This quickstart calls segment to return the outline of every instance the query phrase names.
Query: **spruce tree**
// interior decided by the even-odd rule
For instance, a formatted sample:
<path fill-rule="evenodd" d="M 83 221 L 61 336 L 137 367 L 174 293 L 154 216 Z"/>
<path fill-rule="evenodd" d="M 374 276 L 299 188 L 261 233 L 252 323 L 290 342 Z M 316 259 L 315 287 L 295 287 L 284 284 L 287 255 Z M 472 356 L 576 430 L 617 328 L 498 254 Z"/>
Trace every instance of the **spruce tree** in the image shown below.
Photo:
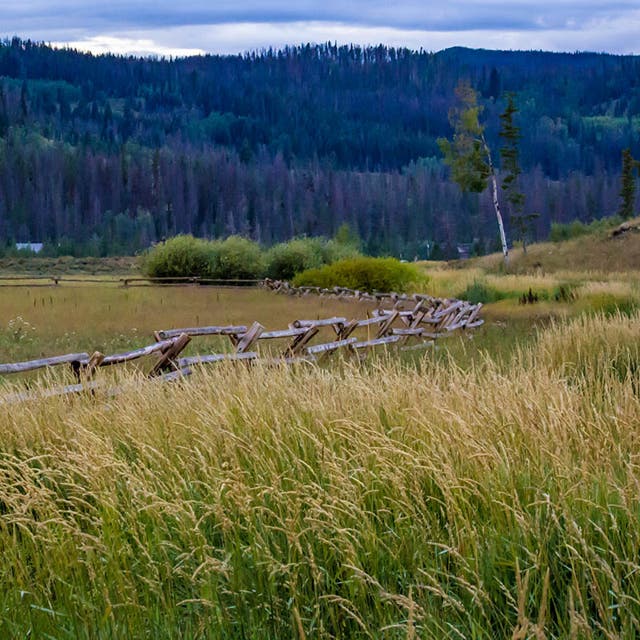
<path fill-rule="evenodd" d="M 521 173 L 521 168 L 519 164 L 519 151 L 518 146 L 521 136 L 520 129 L 514 122 L 514 116 L 518 111 L 514 101 L 514 96 L 510 92 L 507 99 L 507 105 L 504 112 L 500 115 L 501 129 L 499 134 L 503 141 L 503 145 L 500 149 L 502 168 L 506 174 L 502 182 L 502 188 L 506 194 L 506 198 L 515 214 L 521 213 L 524 207 L 525 196 L 519 189 L 518 180 Z"/>
<path fill-rule="evenodd" d="M 519 162 L 519 141 L 521 137 L 520 128 L 514 123 L 514 117 L 518 111 L 513 93 L 508 93 L 507 98 L 507 105 L 504 112 L 500 115 L 501 129 L 499 134 L 503 141 L 503 145 L 500 149 L 502 168 L 506 174 L 502 182 L 502 188 L 506 195 L 506 199 L 510 206 L 510 220 L 522 242 L 524 254 L 526 252 L 527 237 L 534 221 L 540 214 L 524 214 L 525 197 L 519 186 L 519 177 L 522 171 Z"/>
<path fill-rule="evenodd" d="M 635 183 L 634 170 L 637 164 L 632 155 L 630 147 L 622 151 L 622 161 L 621 188 L 619 195 L 623 199 L 617 214 L 626 219 L 633 217 L 634 213 L 635 190 L 636 186 Z"/>

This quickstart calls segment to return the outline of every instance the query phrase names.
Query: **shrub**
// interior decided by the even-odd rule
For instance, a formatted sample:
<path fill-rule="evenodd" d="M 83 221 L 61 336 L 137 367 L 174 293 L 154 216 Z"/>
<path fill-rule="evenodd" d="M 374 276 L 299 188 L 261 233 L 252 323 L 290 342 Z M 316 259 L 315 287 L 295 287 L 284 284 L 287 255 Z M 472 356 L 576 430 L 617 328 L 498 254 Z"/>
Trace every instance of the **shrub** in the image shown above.
<path fill-rule="evenodd" d="M 622 316 L 630 316 L 637 312 L 638 308 L 637 301 L 629 297 L 616 295 L 615 293 L 609 293 L 603 292 L 586 296 L 583 302 L 580 306 L 585 307 L 587 312 L 601 314 L 605 316 L 613 316 L 618 314 Z"/>
<path fill-rule="evenodd" d="M 141 262 L 142 271 L 150 277 L 194 277 L 228 279 L 255 279 L 264 275 L 263 256 L 260 246 L 256 243 L 238 236 L 232 236 L 223 241 L 208 241 L 195 238 L 190 235 L 179 235 L 155 246 L 144 255 Z"/>
<path fill-rule="evenodd" d="M 551 294 L 552 299 L 558 302 L 571 302 L 576 299 L 576 295 L 575 290 L 577 286 L 575 283 L 563 282 L 555 286 Z"/>
<path fill-rule="evenodd" d="M 212 243 L 213 264 L 212 277 L 222 279 L 255 279 L 264 276 L 264 263 L 263 256 L 260 246 L 255 242 L 239 236 L 231 236 L 224 240 Z"/>
<path fill-rule="evenodd" d="M 319 268 L 343 259 L 355 257 L 361 255 L 356 246 L 352 244 L 346 244 L 333 239 L 328 241 L 322 238 L 298 238 L 287 242 L 275 245 L 266 253 L 266 275 L 271 278 L 285 280 L 292 280 L 295 275 L 309 269 Z"/>
<path fill-rule="evenodd" d="M 341 242 L 335 239 L 327 241 L 323 248 L 323 258 L 325 264 L 331 264 L 338 261 L 363 256 L 357 246 L 358 245 Z"/>
<path fill-rule="evenodd" d="M 285 280 L 290 280 L 297 274 L 308 269 L 318 268 L 327 263 L 325 255 L 325 244 L 322 240 L 315 238 L 300 238 L 275 245 L 266 253 L 266 275 L 271 278 Z"/>
<path fill-rule="evenodd" d="M 318 269 L 310 269 L 296 276 L 293 281 L 294 286 L 316 286 L 324 288 L 339 286 L 371 292 L 376 291 L 386 292 L 395 291 L 399 292 L 404 291 L 412 284 L 426 283 L 426 277 L 420 274 L 414 266 L 403 263 L 393 258 L 356 257 L 336 262 Z"/>
<path fill-rule="evenodd" d="M 590 223 L 586 223 L 576 220 L 566 224 L 558 223 L 551 223 L 550 240 L 554 242 L 558 242 L 567 240 L 589 234 L 605 231 L 620 224 L 623 220 L 618 216 L 612 216 L 593 221 Z"/>
<path fill-rule="evenodd" d="M 463 291 L 456 295 L 456 297 L 474 304 L 481 303 L 489 303 L 498 301 L 512 296 L 489 285 L 484 282 L 478 280 L 474 280 L 473 283 L 469 284 Z"/>
<path fill-rule="evenodd" d="M 142 258 L 142 270 L 148 277 L 210 277 L 212 272 L 214 253 L 212 243 L 194 237 L 190 235 L 178 235 L 150 249 Z"/>

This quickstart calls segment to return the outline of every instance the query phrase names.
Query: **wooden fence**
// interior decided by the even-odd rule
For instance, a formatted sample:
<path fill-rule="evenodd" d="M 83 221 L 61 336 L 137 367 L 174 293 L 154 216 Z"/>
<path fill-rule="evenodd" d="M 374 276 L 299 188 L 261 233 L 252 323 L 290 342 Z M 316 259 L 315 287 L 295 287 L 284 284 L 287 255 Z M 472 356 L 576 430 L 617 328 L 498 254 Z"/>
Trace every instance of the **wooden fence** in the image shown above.
<path fill-rule="evenodd" d="M 58 287 L 66 284 L 97 285 L 114 285 L 122 287 L 133 287 L 156 286 L 169 287 L 200 286 L 233 287 L 260 286 L 265 282 L 261 279 L 222 279 L 198 277 L 154 277 L 132 276 L 103 276 L 43 275 L 36 274 L 32 275 L 25 275 L 0 276 L 0 287 Z"/>
<path fill-rule="evenodd" d="M 146 377 L 169 381 L 191 375 L 195 367 L 226 361 L 284 363 L 324 361 L 337 352 L 363 359 L 373 348 L 394 345 L 402 349 L 414 349 L 429 345 L 439 338 L 461 329 L 472 329 L 484 323 L 479 317 L 482 305 L 454 299 L 440 299 L 425 295 L 367 294 L 336 288 L 335 290 L 312 292 L 321 295 L 348 297 L 389 303 L 386 309 L 378 305 L 367 318 L 349 320 L 344 317 L 294 321 L 285 329 L 268 331 L 262 324 L 223 326 L 202 326 L 159 330 L 154 333 L 155 343 L 131 351 L 109 355 L 82 352 L 16 363 L 0 364 L 0 376 L 63 365 L 70 366 L 76 380 L 75 384 L 50 389 L 43 394 L 48 396 L 96 390 L 98 384 L 93 378 L 98 369 L 154 356 Z M 229 351 L 183 357 L 184 350 L 191 341 L 204 336 L 217 336 L 229 340 Z M 297 290 L 269 280 L 265 286 L 273 291 L 283 291 L 295 295 L 310 295 L 309 287 Z M 43 393 L 36 394 L 27 391 L 0 399 L 0 403 L 42 397 Z M 272 346 L 265 354 L 259 345 L 270 342 Z"/>

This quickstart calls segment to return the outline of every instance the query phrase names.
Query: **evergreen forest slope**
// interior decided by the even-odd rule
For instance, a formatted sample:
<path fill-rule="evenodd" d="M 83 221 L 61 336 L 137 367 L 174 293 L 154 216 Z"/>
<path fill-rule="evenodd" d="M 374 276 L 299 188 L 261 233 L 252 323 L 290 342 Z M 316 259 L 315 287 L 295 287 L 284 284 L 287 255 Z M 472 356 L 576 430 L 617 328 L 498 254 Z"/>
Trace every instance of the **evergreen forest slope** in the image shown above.
<path fill-rule="evenodd" d="M 368 252 L 423 258 L 455 257 L 457 242 L 473 242 L 481 253 L 495 248 L 495 220 L 488 194 L 477 197 L 462 194 L 449 180 L 437 146 L 437 137 L 452 135 L 447 115 L 459 80 L 467 79 L 480 94 L 488 139 L 497 157 L 499 122 L 507 91 L 516 93 L 521 140 L 522 184 L 528 211 L 540 213 L 534 235 L 545 238 L 552 222 L 597 219 L 617 211 L 621 150 L 629 147 L 637 158 L 640 154 L 640 57 L 585 53 L 503 52 L 455 48 L 436 53 L 382 47 L 311 45 L 232 56 L 205 56 L 173 60 L 90 55 L 13 38 L 0 44 L 0 238 L 5 246 L 17 241 L 43 241 L 63 252 L 96 255 L 132 253 L 164 237 L 179 233 L 216 237 L 238 233 L 267 244 L 299 235 L 332 235 L 344 221 L 357 230 Z"/>

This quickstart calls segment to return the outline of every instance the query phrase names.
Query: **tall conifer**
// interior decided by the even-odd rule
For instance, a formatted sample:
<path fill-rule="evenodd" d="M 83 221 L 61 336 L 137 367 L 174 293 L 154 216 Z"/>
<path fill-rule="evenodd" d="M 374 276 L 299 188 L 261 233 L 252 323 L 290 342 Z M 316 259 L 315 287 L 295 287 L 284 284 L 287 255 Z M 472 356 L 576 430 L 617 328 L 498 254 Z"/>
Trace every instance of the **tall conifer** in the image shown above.
<path fill-rule="evenodd" d="M 635 190 L 636 188 L 635 181 L 634 170 L 638 163 L 633 158 L 630 147 L 622 151 L 622 166 L 620 195 L 622 202 L 618 211 L 618 214 L 625 219 L 633 217 L 634 213 Z"/>
<path fill-rule="evenodd" d="M 520 128 L 514 123 L 514 117 L 518 112 L 513 92 L 507 95 L 507 105 L 504 112 L 500 116 L 501 127 L 500 136 L 503 141 L 503 145 L 500 149 L 503 170 L 506 174 L 502 182 L 502 188 L 506 195 L 506 199 L 510 206 L 510 220 L 522 242 L 524 254 L 526 253 L 527 237 L 531 230 L 532 223 L 540 215 L 536 213 L 524 214 L 525 197 L 519 186 L 519 177 L 522 172 L 519 161 L 519 141 L 521 137 Z"/>

